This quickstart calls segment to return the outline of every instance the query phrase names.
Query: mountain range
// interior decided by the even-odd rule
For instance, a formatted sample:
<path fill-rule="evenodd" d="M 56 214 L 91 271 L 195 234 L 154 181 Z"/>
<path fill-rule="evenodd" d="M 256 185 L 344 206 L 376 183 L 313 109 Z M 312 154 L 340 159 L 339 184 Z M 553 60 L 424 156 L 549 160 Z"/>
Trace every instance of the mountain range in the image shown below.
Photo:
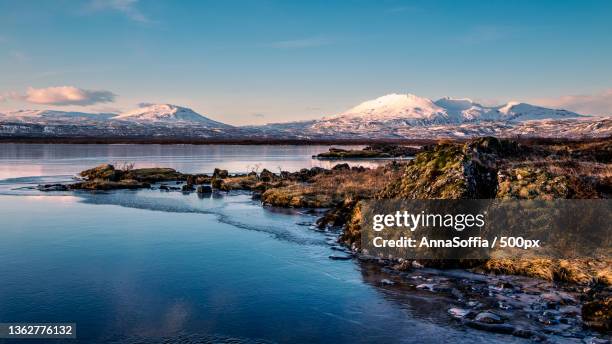
<path fill-rule="evenodd" d="M 142 104 L 139 108 L 119 114 L 71 112 L 48 110 L 22 110 L 4 113 L 0 113 L 0 136 L 39 136 L 52 137 L 81 136 L 150 137 L 219 138 L 236 139 L 249 138 L 288 139 L 409 139 L 460 138 L 489 135 L 504 136 L 582 137 L 586 136 L 595 137 L 610 136 L 612 132 L 612 117 L 596 117 L 586 116 L 562 109 L 551 109 L 525 103 L 511 102 L 498 106 L 484 106 L 469 99 L 442 98 L 436 101 L 411 94 L 389 94 L 360 104 L 340 114 L 316 120 L 237 127 L 222 123 L 201 115 L 188 108 L 169 104 Z"/>

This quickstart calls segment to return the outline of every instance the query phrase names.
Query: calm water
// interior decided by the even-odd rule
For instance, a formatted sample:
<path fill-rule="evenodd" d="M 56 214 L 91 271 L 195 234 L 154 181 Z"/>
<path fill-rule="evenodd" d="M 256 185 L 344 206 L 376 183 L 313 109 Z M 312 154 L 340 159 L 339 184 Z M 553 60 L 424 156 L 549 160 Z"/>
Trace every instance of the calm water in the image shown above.
<path fill-rule="evenodd" d="M 448 319 L 446 301 L 422 293 L 407 294 L 380 287 L 379 279 L 355 261 L 335 261 L 328 258 L 333 252 L 328 244 L 333 234 L 318 232 L 307 226 L 317 218 L 297 211 L 279 210 L 262 207 L 245 193 L 216 194 L 200 199 L 196 194 L 166 193 L 154 190 L 42 194 L 22 187 L 45 181 L 67 180 L 83 168 L 109 161 L 132 161 L 138 166 L 171 166 L 185 172 L 211 172 L 215 166 L 243 172 L 255 165 L 273 170 L 294 170 L 322 163 L 310 160 L 310 155 L 325 151 L 326 147 L 255 146 L 44 145 L 0 145 L 0 322 L 77 322 L 78 343 L 104 342 L 135 343 L 161 342 L 169 337 L 181 342 L 317 342 L 340 343 L 381 342 L 508 342 L 517 338 L 463 329 Z"/>

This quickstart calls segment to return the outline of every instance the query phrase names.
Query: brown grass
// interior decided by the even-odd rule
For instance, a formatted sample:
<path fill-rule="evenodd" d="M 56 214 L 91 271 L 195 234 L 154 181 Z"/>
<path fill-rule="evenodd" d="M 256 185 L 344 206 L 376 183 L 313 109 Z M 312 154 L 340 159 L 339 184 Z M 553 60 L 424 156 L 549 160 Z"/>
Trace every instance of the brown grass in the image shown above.
<path fill-rule="evenodd" d="M 391 181 L 397 179 L 401 173 L 400 168 L 380 167 L 375 169 L 357 170 L 335 170 L 315 176 L 309 183 L 297 183 L 283 187 L 273 188 L 265 191 L 262 196 L 262 202 L 269 204 L 279 206 L 302 207 L 331 207 L 342 202 L 347 198 L 356 199 L 367 199 L 372 198 L 386 185 Z"/>
<path fill-rule="evenodd" d="M 581 259 L 548 259 L 544 258 L 522 259 L 513 259 L 506 258 L 502 259 L 491 259 L 486 262 L 483 267 L 485 271 L 498 274 L 521 275 L 539 278 L 552 281 L 566 282 L 580 284 L 600 283 L 606 285 L 612 285 L 612 260 L 608 259 L 603 260 Z"/>

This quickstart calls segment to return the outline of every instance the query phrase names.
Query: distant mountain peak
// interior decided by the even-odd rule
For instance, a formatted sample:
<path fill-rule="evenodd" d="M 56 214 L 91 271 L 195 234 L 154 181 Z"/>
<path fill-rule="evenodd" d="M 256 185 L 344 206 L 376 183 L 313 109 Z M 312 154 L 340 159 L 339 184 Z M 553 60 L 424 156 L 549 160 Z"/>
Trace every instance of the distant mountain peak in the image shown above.
<path fill-rule="evenodd" d="M 383 120 L 434 121 L 439 119 L 445 116 L 444 109 L 438 106 L 429 99 L 417 96 L 409 93 L 403 94 L 392 93 L 375 99 L 366 101 L 334 117 L 336 118 L 353 119 L 360 119 L 372 121 Z"/>
<path fill-rule="evenodd" d="M 201 115 L 189 108 L 184 107 L 171 104 L 151 104 L 142 104 L 139 108 L 122 113 L 112 118 L 114 120 L 134 122 L 145 124 L 150 123 L 181 124 L 194 124 L 212 127 L 226 128 L 231 126 L 210 119 Z"/>

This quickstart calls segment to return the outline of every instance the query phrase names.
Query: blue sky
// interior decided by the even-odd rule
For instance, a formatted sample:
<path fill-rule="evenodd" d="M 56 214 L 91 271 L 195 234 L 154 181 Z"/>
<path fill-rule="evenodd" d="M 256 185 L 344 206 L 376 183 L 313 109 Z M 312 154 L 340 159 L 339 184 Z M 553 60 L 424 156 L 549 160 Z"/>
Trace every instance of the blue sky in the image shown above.
<path fill-rule="evenodd" d="M 214 119 L 233 124 L 261 123 L 315 118 L 340 112 L 361 102 L 389 93 L 411 93 L 435 99 L 443 96 L 468 97 L 491 105 L 511 100 L 528 101 L 550 106 L 560 106 L 591 113 L 612 114 L 612 1 L 230 1 L 93 0 L 89 1 L 0 1 L 0 111 L 21 108 L 46 108 L 87 111 L 119 111 L 136 107 L 139 102 L 164 102 L 187 106 Z M 58 101 L 53 97 L 34 97 L 27 92 L 68 85 L 86 100 L 78 102 Z"/>

